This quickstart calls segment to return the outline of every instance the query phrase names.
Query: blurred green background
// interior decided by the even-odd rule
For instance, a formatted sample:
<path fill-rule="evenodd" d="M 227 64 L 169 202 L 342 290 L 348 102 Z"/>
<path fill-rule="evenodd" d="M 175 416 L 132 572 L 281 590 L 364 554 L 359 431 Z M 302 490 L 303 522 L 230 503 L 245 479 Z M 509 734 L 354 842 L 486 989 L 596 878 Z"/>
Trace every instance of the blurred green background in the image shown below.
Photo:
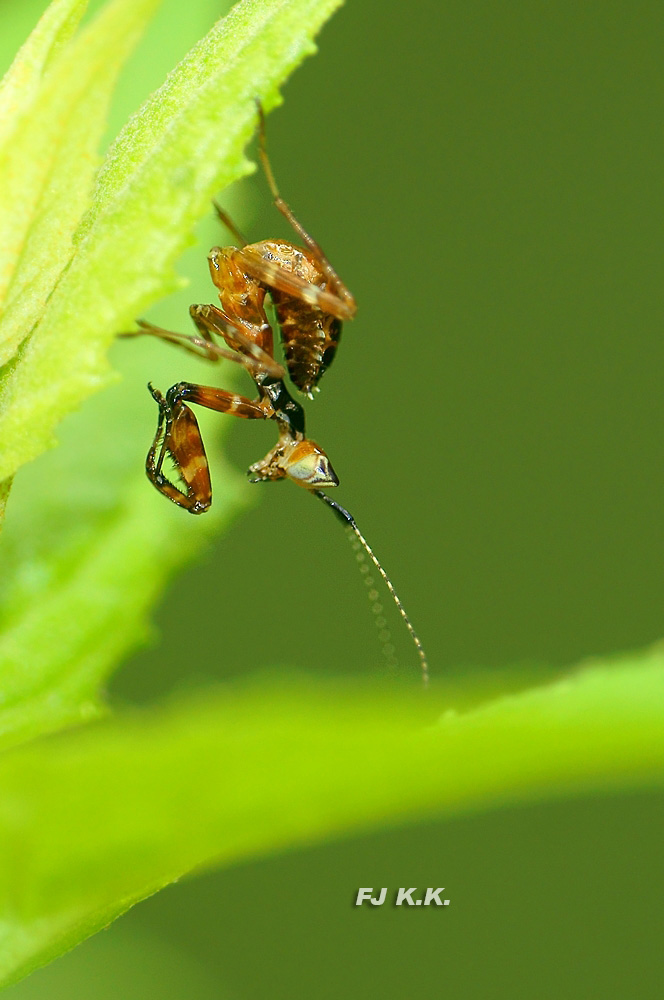
<path fill-rule="evenodd" d="M 268 120 L 270 150 L 281 189 L 358 298 L 359 312 L 308 416 L 310 433 L 324 446 L 343 482 L 336 497 L 350 508 L 388 569 L 427 647 L 434 674 L 487 672 L 518 664 L 548 674 L 584 657 L 641 647 L 662 636 L 662 375 L 662 140 L 664 16 L 659 2 L 523 3 L 351 0 L 321 34 L 319 55 L 303 65 L 284 90 L 285 105 Z M 104 997 L 393 997 L 661 997 L 662 801 L 651 795 L 532 806 L 319 846 L 188 880 L 143 903 L 109 930 L 7 993 L 16 999 Z M 286 484 L 247 494 L 257 502 L 200 564 L 176 581 L 156 616 L 162 642 L 126 663 L 110 691 L 117 702 L 142 702 L 248 669 L 283 665 L 328 672 L 375 669 L 381 658 L 361 581 L 342 531 L 318 504 Z M 123 78 L 110 135 L 224 8 L 207 0 L 164 0 L 160 15 Z M 155 315 L 186 331 L 188 302 L 213 300 L 204 257 L 210 245 L 224 239 L 210 219 L 181 267 L 193 284 Z M 443 910 L 354 909 L 351 902 L 358 886 L 444 886 L 452 904 Z M 238 215 L 252 239 L 287 235 L 259 174 L 233 194 Z M 0 0 L 3 64 L 44 7 L 41 0 Z M 230 453 L 242 469 L 263 455 L 272 440 L 271 428 L 237 422 Z M 279 589 L 266 588 L 264 566 L 279 560 Z M 173 381 L 186 377 L 181 356 L 174 355 Z"/>

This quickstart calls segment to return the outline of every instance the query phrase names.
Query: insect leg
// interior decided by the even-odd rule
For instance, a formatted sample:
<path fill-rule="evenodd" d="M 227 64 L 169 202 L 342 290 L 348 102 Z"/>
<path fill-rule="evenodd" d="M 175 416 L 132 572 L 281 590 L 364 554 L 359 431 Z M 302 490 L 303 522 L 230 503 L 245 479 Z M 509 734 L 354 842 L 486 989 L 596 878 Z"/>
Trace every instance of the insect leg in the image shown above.
<path fill-rule="evenodd" d="M 263 333 L 253 324 L 244 321 L 239 317 L 232 320 L 218 307 L 211 305 L 192 305 L 189 310 L 191 318 L 201 333 L 208 336 L 213 332 L 222 337 L 230 347 L 242 352 L 234 358 L 241 363 L 246 359 L 249 372 L 263 371 L 277 378 L 284 378 L 286 373 L 284 367 L 275 361 L 273 357 L 253 340 L 251 334 Z"/>
<path fill-rule="evenodd" d="M 238 228 L 226 211 L 215 201 L 212 202 L 220 221 L 230 232 L 236 239 L 240 246 L 245 246 L 248 242 L 248 241 Z"/>
<path fill-rule="evenodd" d="M 192 336 L 167 330 L 143 320 L 137 320 L 139 330 L 118 333 L 118 338 L 127 339 L 143 335 L 150 335 L 176 345 L 199 357 L 212 361 L 228 360 L 242 365 L 251 371 L 262 370 L 262 366 L 252 358 L 248 358 L 234 351 L 219 347 L 212 341 L 209 331 L 199 326 L 202 336 Z"/>
<path fill-rule="evenodd" d="M 266 419 L 272 415 L 271 409 L 264 402 L 255 402 L 243 396 L 222 389 L 185 382 L 180 382 L 170 388 L 166 396 L 166 404 L 171 413 L 185 402 L 200 405 L 212 410 L 248 419 Z"/>
<path fill-rule="evenodd" d="M 149 390 L 160 407 L 156 434 L 146 459 L 146 474 L 156 489 L 173 502 L 194 514 L 202 513 L 209 508 L 211 501 L 211 486 L 207 459 L 199 428 L 193 411 L 184 404 L 173 410 L 159 391 L 148 385 Z M 178 488 L 161 471 L 166 454 L 170 456 L 184 488 Z"/>
<path fill-rule="evenodd" d="M 260 160 L 277 209 L 282 214 L 315 257 L 327 279 L 327 293 L 333 295 L 343 307 L 343 313 L 339 318 L 351 318 L 356 310 L 355 300 L 330 263 L 319 244 L 308 232 L 299 221 L 288 204 L 280 195 L 268 155 L 267 150 L 265 127 L 265 117 L 261 104 L 257 101 L 259 121 L 258 129 L 259 149 Z M 338 314 L 333 310 L 334 315 Z"/>
<path fill-rule="evenodd" d="M 243 418 L 267 418 L 271 415 L 267 408 L 244 397 L 220 389 L 183 382 L 170 387 L 165 397 L 149 384 L 149 390 L 160 408 L 156 434 L 146 459 L 146 471 L 149 479 L 160 492 L 173 502 L 194 514 L 204 513 L 211 505 L 211 486 L 207 458 L 196 417 L 185 400 L 219 412 L 224 412 Z M 162 470 L 165 457 L 169 456 L 184 487 L 178 487 L 169 480 Z"/>

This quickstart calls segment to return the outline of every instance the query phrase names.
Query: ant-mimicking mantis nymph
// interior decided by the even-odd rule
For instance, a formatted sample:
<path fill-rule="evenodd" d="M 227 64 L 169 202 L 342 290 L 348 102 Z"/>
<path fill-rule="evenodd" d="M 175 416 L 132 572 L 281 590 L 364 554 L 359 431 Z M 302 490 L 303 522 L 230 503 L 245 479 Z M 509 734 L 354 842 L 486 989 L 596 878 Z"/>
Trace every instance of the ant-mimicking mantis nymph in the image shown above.
<path fill-rule="evenodd" d="M 306 435 L 304 411 L 285 386 L 286 369 L 293 384 L 310 399 L 334 358 L 344 321 L 353 318 L 357 304 L 316 242 L 301 225 L 279 193 L 266 151 L 264 116 L 259 103 L 259 157 L 276 206 L 305 246 L 298 246 L 286 241 L 266 240 L 249 245 L 227 214 L 215 203 L 217 215 L 241 246 L 214 247 L 207 256 L 211 275 L 222 305 L 192 305 L 189 311 L 199 336 L 175 333 L 139 320 L 139 330 L 121 336 L 153 335 L 214 362 L 225 358 L 243 366 L 254 380 L 259 396 L 255 400 L 215 387 L 183 382 L 173 385 L 164 396 L 149 383 L 148 387 L 159 408 L 157 430 L 145 462 L 148 478 L 162 495 L 194 515 L 208 511 L 212 498 L 208 460 L 191 403 L 241 418 L 275 420 L 280 434 L 276 446 L 248 470 L 252 483 L 289 478 L 328 505 L 348 529 L 355 548 L 368 555 L 383 579 L 409 631 L 419 655 L 424 681 L 428 682 L 428 663 L 422 644 L 390 580 L 349 512 L 322 491 L 340 483 L 324 450 Z M 273 331 L 265 312 L 265 296 L 270 295 L 284 351 L 286 368 L 275 359 Z M 384 619 L 378 618 L 385 653 L 393 656 Z M 182 484 L 175 485 L 162 470 L 167 456 Z M 377 615 L 381 611 L 376 590 L 370 589 L 369 595 Z M 221 337 L 227 348 L 218 347 L 212 336 Z M 365 575 L 365 581 L 371 589 L 374 581 Z"/>

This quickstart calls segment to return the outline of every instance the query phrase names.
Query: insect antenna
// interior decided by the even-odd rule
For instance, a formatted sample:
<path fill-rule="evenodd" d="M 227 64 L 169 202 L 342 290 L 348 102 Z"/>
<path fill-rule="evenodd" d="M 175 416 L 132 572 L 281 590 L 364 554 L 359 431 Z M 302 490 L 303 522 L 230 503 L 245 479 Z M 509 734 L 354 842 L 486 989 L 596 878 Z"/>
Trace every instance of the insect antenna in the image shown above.
<path fill-rule="evenodd" d="M 321 490 L 312 490 L 314 494 L 331 508 L 335 514 L 344 524 L 348 530 L 348 536 L 355 549 L 363 549 L 378 571 L 388 589 L 399 612 L 409 632 L 417 651 L 420 661 L 424 686 L 428 686 L 429 678 L 428 660 L 421 641 L 411 622 L 409 617 L 389 577 L 361 532 L 351 514 L 345 509 Z M 393 648 L 389 644 L 389 632 L 382 631 L 380 637 L 384 642 L 384 650 L 388 656 L 393 657 Z M 376 591 L 370 589 L 369 597 L 374 603 L 378 595 Z M 377 624 L 384 630 L 385 622 L 383 618 L 377 618 Z M 373 584 L 373 580 L 365 575 L 365 582 L 370 588 Z M 382 609 L 379 604 L 373 604 L 373 608 L 378 615 Z M 396 661 L 392 660 L 392 665 L 396 665 Z"/>

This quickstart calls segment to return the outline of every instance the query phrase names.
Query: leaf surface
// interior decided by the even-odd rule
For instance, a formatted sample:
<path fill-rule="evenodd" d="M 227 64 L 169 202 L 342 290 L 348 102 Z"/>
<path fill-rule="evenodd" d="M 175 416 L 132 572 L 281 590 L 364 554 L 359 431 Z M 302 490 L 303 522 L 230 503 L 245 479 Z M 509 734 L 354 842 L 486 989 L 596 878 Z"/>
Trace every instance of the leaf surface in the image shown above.
<path fill-rule="evenodd" d="M 49 297 L 74 256 L 73 235 L 89 205 L 94 179 L 99 166 L 98 149 L 117 75 L 160 0 L 113 0 L 88 27 L 69 42 L 65 42 L 86 4 L 57 3 L 49 9 L 10 70 L 0 97 L 0 103 L 9 104 L 11 112 L 0 135 L 0 188 L 3 192 L 3 210 L 0 220 L 0 364 L 7 363 L 44 314 Z M 16 376 L 14 372 L 4 379 L 3 393 Z"/>
<path fill-rule="evenodd" d="M 661 787 L 664 779 L 664 657 L 660 647 L 646 655 L 583 669 L 558 682 L 456 712 L 453 692 L 434 688 L 428 695 L 399 687 L 267 677 L 219 690 L 216 695 L 61 735 L 5 754 L 0 761 L 0 885 L 2 977 L 9 981 L 90 934 L 138 900 L 190 870 L 362 830 L 442 814 L 454 815 L 507 803 L 629 788 Z"/>

